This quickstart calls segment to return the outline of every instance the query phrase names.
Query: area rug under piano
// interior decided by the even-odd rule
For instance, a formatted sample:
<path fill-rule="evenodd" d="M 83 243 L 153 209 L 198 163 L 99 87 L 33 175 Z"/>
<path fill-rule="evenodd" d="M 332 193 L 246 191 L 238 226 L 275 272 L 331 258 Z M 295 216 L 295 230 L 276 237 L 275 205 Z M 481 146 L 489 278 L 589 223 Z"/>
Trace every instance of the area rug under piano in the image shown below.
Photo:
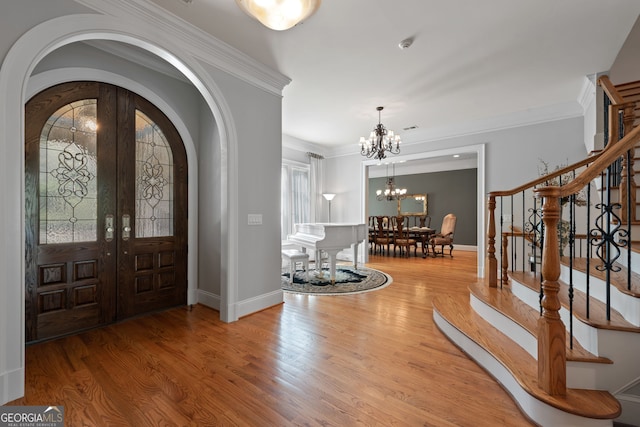
<path fill-rule="evenodd" d="M 306 281 L 304 270 L 297 270 L 294 275 L 294 279 L 292 284 L 289 283 L 289 273 L 288 268 L 283 269 L 281 277 L 283 291 L 304 294 L 327 295 L 344 295 L 371 291 L 381 289 L 391 284 L 393 280 L 388 274 L 377 270 L 360 266 L 357 270 L 351 265 L 336 265 L 336 281 L 334 285 L 331 284 L 330 277 L 329 268 L 322 268 L 322 275 L 310 266 L 309 275 L 309 281 Z"/>

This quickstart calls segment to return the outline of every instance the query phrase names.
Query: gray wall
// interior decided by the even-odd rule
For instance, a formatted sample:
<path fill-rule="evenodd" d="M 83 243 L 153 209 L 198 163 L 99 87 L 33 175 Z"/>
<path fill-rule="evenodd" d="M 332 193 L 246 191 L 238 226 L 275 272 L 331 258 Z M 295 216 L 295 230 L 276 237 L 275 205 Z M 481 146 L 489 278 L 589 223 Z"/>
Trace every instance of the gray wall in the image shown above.
<path fill-rule="evenodd" d="M 288 80 L 282 75 L 254 64 L 248 66 L 241 57 L 220 56 L 212 44 L 210 54 L 202 54 L 203 46 L 185 46 L 189 33 L 177 38 L 174 27 L 161 28 L 154 26 L 158 21 L 123 7 L 95 19 L 76 14 L 92 11 L 71 0 L 2 0 L 0 19 L 0 101 L 0 121 L 4 122 L 0 129 L 0 175 L 5 185 L 0 192 L 0 196 L 6 203 L 0 207 L 0 266 L 4 276 L 0 280 L 0 326 L 0 355 L 0 404 L 18 398 L 23 391 L 24 368 L 23 299 L 21 295 L 23 284 L 21 223 L 23 142 L 20 136 L 20 113 L 23 109 L 27 70 L 41 59 L 38 55 L 54 45 L 60 47 L 34 70 L 41 75 L 48 70 L 61 75 L 60 69 L 71 66 L 78 70 L 91 69 L 116 74 L 143 86 L 158 96 L 180 115 L 194 143 L 190 170 L 210 168 L 189 182 L 190 188 L 197 186 L 199 194 L 189 200 L 199 200 L 200 216 L 196 222 L 196 211 L 190 211 L 190 227 L 197 223 L 195 236 L 200 238 L 199 260 L 190 259 L 190 264 L 199 271 L 201 294 L 207 293 L 210 306 L 220 305 L 222 318 L 231 320 L 282 302 L 280 275 L 280 199 L 263 189 L 280 187 L 282 127 L 280 86 Z M 79 23 L 100 28 L 99 34 L 127 32 L 127 40 L 146 40 L 178 58 L 200 78 L 202 91 L 210 94 L 206 103 L 192 84 L 161 76 L 146 69 L 80 46 L 63 46 L 65 42 L 82 38 Z M 263 214 L 263 226 L 249 226 L 246 219 L 249 213 Z M 22 49 L 7 62 L 7 52 L 18 39 Z M 140 19 L 137 25 L 121 25 L 123 19 Z M 213 123 L 212 110 L 225 122 Z M 240 253 L 242 260 L 251 260 L 252 269 L 240 262 Z M 235 286 L 225 295 L 225 282 Z M 221 184 L 221 178 L 228 178 L 225 188 Z M 118 8 L 118 3 L 108 3 L 108 7 Z M 246 65 L 237 76 L 233 72 Z M 51 21 L 58 16 L 62 21 Z M 190 246 L 190 255 L 196 251 Z"/>
<path fill-rule="evenodd" d="M 397 187 L 406 188 L 408 194 L 427 194 L 428 204 L 428 214 L 431 218 L 431 228 L 439 230 L 445 215 L 449 213 L 455 214 L 457 218 L 455 237 L 455 243 L 475 246 L 477 242 L 477 222 L 476 205 L 477 195 L 476 191 L 477 175 L 477 169 L 465 169 L 460 170 L 398 176 L 395 177 Z M 369 178 L 368 207 L 369 215 L 397 215 L 397 201 L 378 201 L 376 197 L 376 189 L 384 189 L 386 182 L 386 178 Z"/>

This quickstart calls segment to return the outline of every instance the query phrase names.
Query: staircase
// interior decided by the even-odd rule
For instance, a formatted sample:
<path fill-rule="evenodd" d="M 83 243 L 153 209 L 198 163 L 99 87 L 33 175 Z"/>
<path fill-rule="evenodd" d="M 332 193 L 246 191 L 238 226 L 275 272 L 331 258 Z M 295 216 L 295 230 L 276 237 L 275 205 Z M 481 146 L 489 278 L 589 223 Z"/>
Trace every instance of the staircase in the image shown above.
<path fill-rule="evenodd" d="M 601 152 L 512 190 L 489 193 L 488 208 L 486 279 L 470 284 L 468 297 L 441 295 L 434 298 L 434 320 L 443 333 L 503 385 L 521 409 L 534 423 L 544 426 L 640 426 L 640 243 L 640 221 L 636 212 L 637 189 L 635 167 L 636 147 L 640 141 L 640 130 L 636 104 L 640 99 L 640 81 L 616 87 L 605 77 L 600 82 L 608 102 L 608 144 Z"/>

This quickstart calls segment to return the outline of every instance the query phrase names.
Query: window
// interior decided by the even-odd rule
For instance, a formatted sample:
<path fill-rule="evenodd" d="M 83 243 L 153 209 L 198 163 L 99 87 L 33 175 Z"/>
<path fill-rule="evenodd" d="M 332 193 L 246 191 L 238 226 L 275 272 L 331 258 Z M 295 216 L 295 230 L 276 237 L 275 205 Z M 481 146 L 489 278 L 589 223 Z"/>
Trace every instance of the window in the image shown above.
<path fill-rule="evenodd" d="M 282 240 L 286 240 L 288 234 L 293 233 L 294 224 L 299 223 L 310 222 L 310 170 L 309 166 L 301 163 L 285 162 L 282 166 L 281 189 L 281 236 Z"/>

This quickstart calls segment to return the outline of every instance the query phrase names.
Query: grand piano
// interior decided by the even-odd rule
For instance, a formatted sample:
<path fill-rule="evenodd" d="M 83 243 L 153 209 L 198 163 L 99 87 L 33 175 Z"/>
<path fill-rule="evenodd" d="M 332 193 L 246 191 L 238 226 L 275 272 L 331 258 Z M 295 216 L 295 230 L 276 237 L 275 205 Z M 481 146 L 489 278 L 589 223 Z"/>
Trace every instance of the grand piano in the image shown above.
<path fill-rule="evenodd" d="M 293 234 L 287 236 L 287 240 L 301 246 L 304 251 L 311 249 L 315 250 L 315 263 L 316 269 L 321 275 L 321 250 L 328 254 L 330 262 L 330 275 L 331 283 L 335 284 L 336 260 L 337 253 L 351 246 L 353 250 L 353 262 L 354 268 L 357 268 L 358 251 L 358 244 L 367 238 L 368 232 L 366 224 L 328 223 L 300 223 L 295 225 L 295 230 Z"/>

